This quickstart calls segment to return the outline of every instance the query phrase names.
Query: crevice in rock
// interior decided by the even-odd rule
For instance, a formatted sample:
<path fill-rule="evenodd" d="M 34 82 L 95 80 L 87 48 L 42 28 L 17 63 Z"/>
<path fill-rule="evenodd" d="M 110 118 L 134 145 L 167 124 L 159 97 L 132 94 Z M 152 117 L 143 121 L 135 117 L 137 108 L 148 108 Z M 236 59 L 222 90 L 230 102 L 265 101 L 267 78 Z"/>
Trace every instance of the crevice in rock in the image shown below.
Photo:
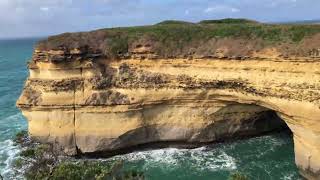
<path fill-rule="evenodd" d="M 73 129 L 74 133 L 73 131 L 73 135 L 75 150 L 74 154 L 77 154 L 79 151 L 77 146 L 76 137 L 76 132 L 75 127 L 76 129 L 75 125 L 76 127 L 76 93 L 77 87 L 76 89 L 76 84 L 74 84 L 74 94 L 73 101 L 74 99 L 73 106 L 73 127 L 74 125 Z M 81 76 L 82 74 L 82 67 L 81 69 Z"/>

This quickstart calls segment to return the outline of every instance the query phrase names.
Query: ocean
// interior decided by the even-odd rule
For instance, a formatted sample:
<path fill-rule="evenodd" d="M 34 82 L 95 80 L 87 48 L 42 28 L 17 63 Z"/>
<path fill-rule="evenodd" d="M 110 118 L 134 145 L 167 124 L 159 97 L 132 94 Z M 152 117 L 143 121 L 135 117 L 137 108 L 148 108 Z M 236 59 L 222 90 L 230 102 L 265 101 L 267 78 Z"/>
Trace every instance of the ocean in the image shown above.
<path fill-rule="evenodd" d="M 107 160 L 122 159 L 125 163 L 125 168 L 144 172 L 147 180 L 158 180 L 162 179 L 169 180 L 227 180 L 231 173 L 240 172 L 247 175 L 250 179 L 257 180 L 295 180 L 299 179 L 299 174 L 294 162 L 294 153 L 292 137 L 286 133 L 275 133 L 259 137 L 202 147 L 195 149 L 178 149 L 170 148 L 137 152 L 113 157 Z M 23 179 L 19 173 L 13 169 L 12 165 L 15 159 L 19 157 L 20 148 L 14 144 L 12 140 L 17 132 L 27 129 L 27 123 L 19 110 L 15 107 L 15 103 L 21 92 L 24 82 L 28 75 L 26 64 L 27 60 L 31 58 L 33 46 L 39 39 L 19 39 L 17 40 L 0 40 L 0 174 L 6 179 Z"/>

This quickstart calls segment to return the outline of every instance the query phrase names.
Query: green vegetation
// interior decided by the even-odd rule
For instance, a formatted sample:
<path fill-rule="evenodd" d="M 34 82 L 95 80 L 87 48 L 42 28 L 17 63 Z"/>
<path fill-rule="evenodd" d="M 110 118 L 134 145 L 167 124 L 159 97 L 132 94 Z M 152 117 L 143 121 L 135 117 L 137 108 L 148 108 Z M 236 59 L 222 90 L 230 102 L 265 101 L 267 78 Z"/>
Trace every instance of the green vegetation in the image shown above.
<path fill-rule="evenodd" d="M 206 20 L 199 23 L 191 23 L 180 21 L 166 21 L 150 26 L 127 27 L 117 28 L 103 29 L 85 33 L 66 33 L 61 35 L 50 37 L 38 44 L 38 48 L 43 49 L 54 49 L 65 48 L 70 49 L 77 48 L 90 47 L 90 51 L 99 52 L 107 56 L 115 57 L 127 53 L 131 47 L 138 43 L 146 44 L 150 44 L 155 52 L 161 57 L 168 57 L 180 55 L 185 56 L 189 54 L 191 49 L 197 49 L 202 44 L 214 39 L 230 38 L 230 42 L 233 39 L 241 39 L 250 42 L 257 42 L 262 46 L 273 44 L 286 43 L 299 43 L 305 38 L 320 32 L 320 25 L 286 25 L 264 24 L 249 20 L 243 19 L 225 19 L 221 20 Z M 203 48 L 207 51 L 214 51 L 213 47 L 208 46 Z"/>
<path fill-rule="evenodd" d="M 33 147 L 28 147 L 20 153 L 20 156 L 24 157 L 33 158 L 41 157 L 44 153 L 50 149 L 50 145 L 42 144 L 38 144 L 40 145 L 37 145 Z"/>
<path fill-rule="evenodd" d="M 259 22 L 247 19 L 243 19 L 239 18 L 240 19 L 229 18 L 225 18 L 227 19 L 211 20 L 204 20 L 199 22 L 199 24 L 236 24 L 236 23 L 240 24 L 243 23 L 241 24 L 250 23 L 257 23 Z"/>
<path fill-rule="evenodd" d="M 184 24 L 182 25 L 195 24 L 193 23 L 184 21 L 172 20 L 166 20 L 164 21 L 163 21 L 159 23 L 155 24 L 158 25 L 162 25 L 177 24 Z"/>
<path fill-rule="evenodd" d="M 24 162 L 23 158 L 19 157 L 18 159 L 14 160 L 13 165 L 15 168 L 21 169 L 23 167 L 24 163 Z"/>
<path fill-rule="evenodd" d="M 128 38 L 126 37 L 122 37 L 119 35 L 120 36 L 116 36 L 110 39 L 110 42 L 108 48 L 109 46 L 109 51 L 111 54 L 112 55 L 116 55 L 128 52 Z"/>
<path fill-rule="evenodd" d="M 26 157 L 31 157 L 31 158 L 35 156 L 35 151 L 32 147 L 31 149 L 27 149 L 22 151 L 20 154 L 21 156 Z"/>
<path fill-rule="evenodd" d="M 319 30 L 320 26 L 318 25 L 293 25 L 289 27 L 290 35 L 290 39 L 294 42 L 300 42 L 304 37 L 317 33 L 319 33 Z"/>
<path fill-rule="evenodd" d="M 58 152 L 54 149 L 52 145 L 48 144 L 40 144 L 32 142 L 28 138 L 28 133 L 24 131 L 17 133 L 15 142 L 22 146 L 23 150 L 20 154 L 20 156 L 13 164 L 16 169 L 20 169 L 24 167 L 28 167 L 24 173 L 24 177 L 28 180 L 41 180 L 45 179 L 56 180 L 121 180 L 143 180 L 144 176 L 142 172 L 137 172 L 133 170 L 129 170 L 125 169 L 122 161 L 115 161 L 111 162 L 107 161 L 81 160 L 82 159 L 77 160 L 73 158 L 68 157 L 58 156 Z"/>
<path fill-rule="evenodd" d="M 238 172 L 231 174 L 229 178 L 229 180 L 249 180 L 249 179 L 246 175 L 239 172 Z"/>
<path fill-rule="evenodd" d="M 24 142 L 28 135 L 28 132 L 25 130 L 21 131 L 20 131 L 15 135 L 14 140 L 14 142 L 19 144 L 23 142 Z"/>
<path fill-rule="evenodd" d="M 52 162 L 46 162 L 49 163 L 44 165 L 31 168 L 26 172 L 25 176 L 27 180 L 40 180 L 44 179 L 57 180 L 107 180 L 111 179 L 118 180 L 143 180 L 144 176 L 142 172 L 138 172 L 131 170 L 123 170 L 123 164 L 121 161 L 111 162 L 96 161 L 86 160 L 79 160 L 75 161 L 65 160 L 61 162 L 55 162 L 58 164 L 49 164 Z"/>
<path fill-rule="evenodd" d="M 144 179 L 144 177 L 142 173 L 133 171 L 122 171 L 122 169 L 123 163 L 119 161 L 117 162 L 109 163 L 111 162 L 97 162 L 83 161 L 81 162 L 75 163 L 69 162 L 65 162 L 58 165 L 53 171 L 50 179 L 54 180 L 58 180 L 62 179 L 67 180 L 85 180 L 89 179 L 102 180 L 106 179 L 133 180 L 139 180 Z"/>

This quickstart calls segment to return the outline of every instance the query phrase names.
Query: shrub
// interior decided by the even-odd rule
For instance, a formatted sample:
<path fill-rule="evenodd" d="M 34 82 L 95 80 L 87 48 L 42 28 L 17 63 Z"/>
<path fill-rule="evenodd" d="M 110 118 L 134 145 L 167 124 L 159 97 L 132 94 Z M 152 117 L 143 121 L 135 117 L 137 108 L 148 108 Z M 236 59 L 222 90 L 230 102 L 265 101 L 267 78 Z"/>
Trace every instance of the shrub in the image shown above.
<path fill-rule="evenodd" d="M 25 130 L 21 130 L 23 131 L 20 131 L 15 135 L 14 140 L 15 143 L 21 144 L 25 141 L 28 136 L 28 132 Z"/>
<path fill-rule="evenodd" d="M 35 149 L 31 148 L 27 148 L 29 149 L 23 150 L 20 154 L 21 156 L 26 157 L 32 158 L 35 157 Z"/>
<path fill-rule="evenodd" d="M 186 25 L 191 24 L 195 24 L 193 23 L 184 21 L 174 20 L 167 20 L 163 21 L 159 23 L 155 24 L 157 25 L 161 25 L 176 24 L 182 24 Z"/>
<path fill-rule="evenodd" d="M 246 176 L 246 175 L 239 172 L 237 172 L 232 174 L 231 174 L 229 178 L 229 180 L 249 180 L 248 176 Z"/>
<path fill-rule="evenodd" d="M 111 162 L 96 162 L 84 161 L 79 163 L 71 162 L 64 162 L 58 165 L 54 170 L 52 174 L 50 179 L 55 180 L 83 180 L 92 179 L 99 180 L 110 179 L 129 180 L 140 179 L 144 179 L 143 174 L 139 172 L 133 171 L 122 171 L 123 164 L 121 161 Z"/>
<path fill-rule="evenodd" d="M 213 20 L 205 20 L 198 22 L 201 24 L 228 24 L 243 23 L 257 23 L 259 22 L 247 19 L 243 19 L 239 18 L 240 19 L 234 18 L 225 18 L 227 19 Z"/>
<path fill-rule="evenodd" d="M 24 163 L 22 158 L 19 158 L 15 160 L 14 160 L 13 164 L 14 162 L 13 166 L 19 169 L 22 168 Z M 1 177 L 0 179 L 1 180 Z"/>
<path fill-rule="evenodd" d="M 50 37 L 46 40 L 42 41 L 38 44 L 38 48 L 43 49 L 60 49 L 58 48 L 69 49 L 87 47 L 93 52 L 99 52 L 108 57 L 112 57 L 116 58 L 123 55 L 127 54 L 129 50 L 136 42 L 150 41 L 152 46 L 152 51 L 161 57 L 171 57 L 188 55 L 188 51 L 193 48 L 197 48 L 210 40 L 227 38 L 231 39 L 241 39 L 249 42 L 255 40 L 262 46 L 272 44 L 288 43 L 288 44 L 301 42 L 305 38 L 320 32 L 320 25 L 300 25 L 284 24 L 280 25 L 272 24 L 264 24 L 249 20 L 243 19 L 223 19 L 221 20 L 206 20 L 199 23 L 191 23 L 179 21 L 166 21 L 149 26 L 126 27 L 103 29 L 81 33 L 67 33 Z M 206 47 L 212 49 L 214 45 Z"/>

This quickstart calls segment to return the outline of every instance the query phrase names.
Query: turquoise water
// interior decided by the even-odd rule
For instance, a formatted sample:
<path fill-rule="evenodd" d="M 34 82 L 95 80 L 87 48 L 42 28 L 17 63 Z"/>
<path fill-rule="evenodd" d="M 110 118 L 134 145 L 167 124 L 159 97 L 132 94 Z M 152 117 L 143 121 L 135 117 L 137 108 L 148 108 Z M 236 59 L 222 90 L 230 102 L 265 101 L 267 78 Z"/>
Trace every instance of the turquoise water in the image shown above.
<path fill-rule="evenodd" d="M 28 74 L 26 67 L 26 62 L 31 56 L 33 48 L 33 45 L 36 41 L 36 39 L 25 39 L 21 40 L 0 40 L 0 172 L 3 176 L 8 177 L 12 176 L 12 171 L 10 167 L 11 163 L 15 159 L 16 155 L 19 151 L 18 147 L 14 146 L 12 139 L 17 132 L 23 129 L 26 129 L 27 125 L 20 112 L 15 106 L 15 102 L 19 96 L 25 80 Z"/>
<path fill-rule="evenodd" d="M 173 149 L 173 148 L 132 153 L 115 157 L 112 159 L 120 159 L 124 160 L 126 168 L 140 171 L 145 173 L 147 179 L 158 180 L 172 180 L 176 179 L 187 180 L 227 180 L 231 173 L 240 172 L 247 175 L 251 180 L 295 180 L 300 179 L 298 172 L 294 163 L 294 158 L 292 138 L 287 133 L 278 133 L 270 135 L 237 141 L 230 143 L 226 143 L 203 147 L 189 150 L 185 149 Z"/>
<path fill-rule="evenodd" d="M 180 179 L 187 180 L 203 180 L 223 180 L 228 179 L 229 174 L 238 171 L 245 173 L 254 180 L 294 180 L 299 179 L 298 173 L 294 162 L 293 145 L 292 138 L 284 132 L 270 135 L 237 141 L 230 143 L 220 144 L 209 147 L 203 147 L 191 150 L 170 148 L 166 149 L 137 152 L 114 157 L 113 159 L 123 159 L 125 163 L 125 168 L 143 171 L 148 179 L 153 180 L 163 179 L 170 180 Z M 26 39 L 24 40 L 0 40 L 0 173 L 7 179 L 18 179 L 11 167 L 12 161 L 16 158 L 20 148 L 13 145 L 12 139 L 17 132 L 28 127 L 26 122 L 19 111 L 15 106 L 15 102 L 19 95 L 24 82 L 28 74 L 26 67 L 26 61 L 31 57 L 33 45 L 38 39 Z"/>

